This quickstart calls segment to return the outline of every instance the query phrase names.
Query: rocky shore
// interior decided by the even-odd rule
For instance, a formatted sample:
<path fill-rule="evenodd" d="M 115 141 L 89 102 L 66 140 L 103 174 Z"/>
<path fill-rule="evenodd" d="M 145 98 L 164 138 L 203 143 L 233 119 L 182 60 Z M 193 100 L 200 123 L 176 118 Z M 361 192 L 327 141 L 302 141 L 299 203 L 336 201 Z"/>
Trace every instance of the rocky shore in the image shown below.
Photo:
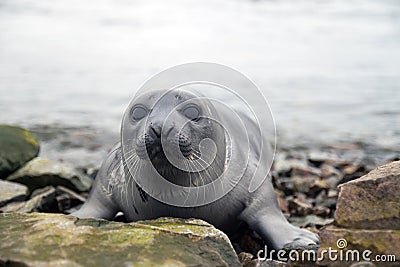
<path fill-rule="evenodd" d="M 79 220 L 67 215 L 80 207 L 86 198 L 97 171 L 96 166 L 81 164 L 77 165 L 48 158 L 40 150 L 39 140 L 43 139 L 43 134 L 32 133 L 19 127 L 0 125 L 0 266 L 111 266 L 108 261 L 112 260 L 116 266 L 150 266 L 154 264 L 168 266 L 186 266 L 195 264 L 203 266 L 281 266 L 292 265 L 349 266 L 357 263 L 353 261 L 343 262 L 333 261 L 321 255 L 321 260 L 314 262 L 291 262 L 285 263 L 276 261 L 258 262 L 255 256 L 265 245 L 256 233 L 245 227 L 229 240 L 225 234 L 203 221 L 168 218 L 145 222 L 124 224 L 123 214 L 116 218 L 117 223 L 100 220 Z M 371 250 L 373 256 L 385 254 L 395 255 L 397 261 L 393 265 L 399 264 L 400 258 L 400 160 L 392 153 L 386 158 L 373 159 L 365 147 L 356 143 L 339 143 L 317 148 L 278 148 L 272 172 L 273 180 L 280 206 L 291 223 L 319 233 L 321 237 L 320 254 L 322 250 L 337 246 L 337 239 L 345 239 L 347 243 L 346 249 Z M 391 266 L 387 263 L 369 262 L 367 266 Z M 66 139 L 68 143 L 79 150 L 79 142 L 73 143 L 74 138 Z M 99 148 L 96 142 L 88 138 L 93 151 Z M 103 150 L 97 157 L 104 157 Z M 77 137 L 85 140 L 86 136 Z"/>

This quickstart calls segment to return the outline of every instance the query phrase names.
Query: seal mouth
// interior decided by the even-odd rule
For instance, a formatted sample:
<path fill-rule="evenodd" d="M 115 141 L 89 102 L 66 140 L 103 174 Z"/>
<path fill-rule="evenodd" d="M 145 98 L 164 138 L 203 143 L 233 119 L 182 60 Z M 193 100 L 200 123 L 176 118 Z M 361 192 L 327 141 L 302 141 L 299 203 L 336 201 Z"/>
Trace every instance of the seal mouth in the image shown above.
<path fill-rule="evenodd" d="M 148 147 L 146 147 L 148 157 L 152 160 L 156 158 L 165 158 L 165 155 L 163 150 L 161 144 L 160 145 L 156 145 Z"/>
<path fill-rule="evenodd" d="M 147 160 L 152 160 L 156 159 L 161 160 L 165 160 L 167 159 L 162 145 L 159 141 L 160 140 L 155 140 L 151 142 L 144 141 L 146 142 L 138 142 L 137 146 L 136 147 L 136 152 L 140 159 Z M 194 151 L 190 142 L 188 141 L 179 140 L 179 150 L 183 157 L 190 159 L 194 157 L 196 153 L 194 153 Z"/>
<path fill-rule="evenodd" d="M 147 147 L 146 146 L 147 154 L 150 160 L 156 159 L 166 159 L 166 156 L 163 148 L 161 144 L 157 144 L 159 145 L 154 145 Z M 189 159 L 193 158 L 191 157 L 193 154 L 193 150 L 190 144 L 185 144 L 183 145 L 179 144 L 179 148 L 180 152 L 185 158 Z"/>

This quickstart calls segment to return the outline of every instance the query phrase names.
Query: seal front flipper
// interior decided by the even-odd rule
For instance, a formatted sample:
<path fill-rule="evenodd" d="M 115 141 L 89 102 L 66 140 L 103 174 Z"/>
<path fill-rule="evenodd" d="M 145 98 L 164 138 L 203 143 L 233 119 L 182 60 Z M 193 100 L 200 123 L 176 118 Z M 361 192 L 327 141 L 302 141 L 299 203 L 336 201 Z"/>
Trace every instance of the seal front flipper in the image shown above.
<path fill-rule="evenodd" d="M 119 165 L 121 161 L 117 159 L 120 157 L 121 149 L 120 144 L 117 144 L 111 151 L 108 155 L 106 159 L 103 163 L 96 177 L 91 191 L 87 201 L 84 204 L 79 210 L 70 215 L 80 218 L 92 218 L 113 219 L 116 214 L 119 210 L 112 198 L 113 185 L 119 177 L 118 176 L 120 172 L 119 169 L 121 169 Z"/>
<path fill-rule="evenodd" d="M 286 250 L 317 250 L 319 245 L 319 239 L 318 235 L 307 230 L 299 228 L 290 224 L 285 218 L 280 216 L 276 214 L 272 214 L 269 210 L 268 214 L 260 214 L 253 220 L 247 222 L 251 228 L 257 232 L 264 240 L 267 244 L 269 248 L 277 250 L 283 249 Z"/>
<path fill-rule="evenodd" d="M 281 211 L 277 202 L 275 193 L 269 180 L 266 180 L 262 186 L 254 193 L 257 194 L 244 210 L 241 214 L 239 218 L 244 221 L 263 238 L 269 248 L 277 250 L 283 249 L 288 250 L 296 249 L 303 250 L 316 250 L 319 245 L 319 236 L 305 229 L 302 229 L 292 225 L 288 222 Z"/>
<path fill-rule="evenodd" d="M 100 187 L 98 183 L 95 182 L 94 186 L 94 190 L 92 190 L 87 201 L 83 205 L 78 211 L 72 213 L 71 215 L 80 218 L 100 218 L 109 220 L 114 218 L 118 210 L 107 196 L 101 193 L 102 189 L 97 189 L 97 187 Z M 99 178 L 97 174 L 97 179 Z"/>

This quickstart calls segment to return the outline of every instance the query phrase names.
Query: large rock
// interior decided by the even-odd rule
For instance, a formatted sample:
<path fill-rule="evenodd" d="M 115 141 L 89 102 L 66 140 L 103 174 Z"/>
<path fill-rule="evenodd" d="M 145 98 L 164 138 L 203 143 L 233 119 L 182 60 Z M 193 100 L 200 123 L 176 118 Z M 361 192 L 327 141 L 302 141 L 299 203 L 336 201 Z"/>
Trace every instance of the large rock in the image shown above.
<path fill-rule="evenodd" d="M 337 209 L 335 213 L 335 220 L 339 226 L 350 228 L 367 229 L 400 229 L 400 161 L 396 161 L 382 166 L 374 170 L 360 178 L 346 183 L 339 186 L 339 192 L 337 204 Z"/>
<path fill-rule="evenodd" d="M 45 159 L 39 158 L 35 158 L 20 169 L 7 178 L 7 180 L 24 184 L 32 191 L 36 189 L 50 185 L 55 187 L 60 186 L 64 186 L 75 191 L 87 191 L 91 188 L 92 181 L 89 177 L 78 171 L 73 167 L 66 164 Z"/>
<path fill-rule="evenodd" d="M 27 162 L 37 156 L 39 152 L 39 144 L 35 137 L 28 131 L 19 127 L 4 125 L 0 125 L 0 179 L 6 178 L 10 174 L 22 166 Z"/>
<path fill-rule="evenodd" d="M 327 266 L 349 266 L 355 262 L 368 260 L 378 266 L 400 266 L 400 230 L 390 230 L 384 229 L 380 230 L 360 229 L 346 229 L 333 226 L 328 226 L 320 232 L 321 244 L 318 253 L 318 258 L 324 258 L 318 262 L 318 265 Z M 322 253 L 322 251 L 328 251 L 329 249 L 339 251 L 337 252 L 332 252 L 332 256 L 337 255 L 339 258 L 340 250 L 343 254 L 342 260 L 331 258 L 330 260 L 327 252 Z M 380 259 L 383 259 L 381 255 L 385 255 L 386 259 L 388 259 L 389 255 L 393 255 L 397 261 L 393 262 L 394 261 L 377 262 L 375 257 L 379 255 Z M 370 259 L 363 259 L 363 252 L 368 250 L 372 253 L 365 252 L 365 256 Z M 356 257 L 357 253 L 359 256 L 359 261 Z M 348 255 L 346 261 L 346 254 Z M 356 250 L 359 252 L 354 252 Z"/>
<path fill-rule="evenodd" d="M 240 266 L 238 259 L 226 235 L 209 224 L 199 220 L 190 219 L 186 220 L 181 219 L 163 218 L 151 221 L 145 221 L 127 224 L 94 219 L 80 219 L 70 216 L 55 214 L 33 213 L 6 213 L 0 215 L 0 266 L 140 266 Z"/>
<path fill-rule="evenodd" d="M 23 201 L 27 197 L 28 189 L 26 186 L 16 183 L 5 181 L 0 180 L 0 207 L 1 207 L 10 202 L 15 201 Z"/>

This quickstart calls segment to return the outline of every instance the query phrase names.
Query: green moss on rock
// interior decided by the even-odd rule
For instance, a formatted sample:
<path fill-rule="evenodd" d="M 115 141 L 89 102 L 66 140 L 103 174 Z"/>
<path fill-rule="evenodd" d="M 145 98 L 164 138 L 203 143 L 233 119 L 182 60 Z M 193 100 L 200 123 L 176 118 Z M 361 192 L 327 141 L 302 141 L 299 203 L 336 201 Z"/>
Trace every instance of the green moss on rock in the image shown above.
<path fill-rule="evenodd" d="M 10 174 L 16 170 L 21 167 L 27 162 L 37 156 L 39 152 L 39 143 L 35 137 L 28 131 L 22 128 L 14 126 L 4 125 L 0 125 L 0 179 L 6 178 Z"/>
<path fill-rule="evenodd" d="M 241 266 L 235 253 L 225 234 L 217 230 L 212 226 L 200 220 L 187 220 L 167 218 L 150 221 L 131 223 L 127 224 L 93 219 L 78 219 L 74 217 L 57 214 L 26 213 L 8 213 L 0 215 L 0 265 L 8 262 L 26 264 L 22 266 L 54 266 L 55 262 L 61 266 Z"/>

